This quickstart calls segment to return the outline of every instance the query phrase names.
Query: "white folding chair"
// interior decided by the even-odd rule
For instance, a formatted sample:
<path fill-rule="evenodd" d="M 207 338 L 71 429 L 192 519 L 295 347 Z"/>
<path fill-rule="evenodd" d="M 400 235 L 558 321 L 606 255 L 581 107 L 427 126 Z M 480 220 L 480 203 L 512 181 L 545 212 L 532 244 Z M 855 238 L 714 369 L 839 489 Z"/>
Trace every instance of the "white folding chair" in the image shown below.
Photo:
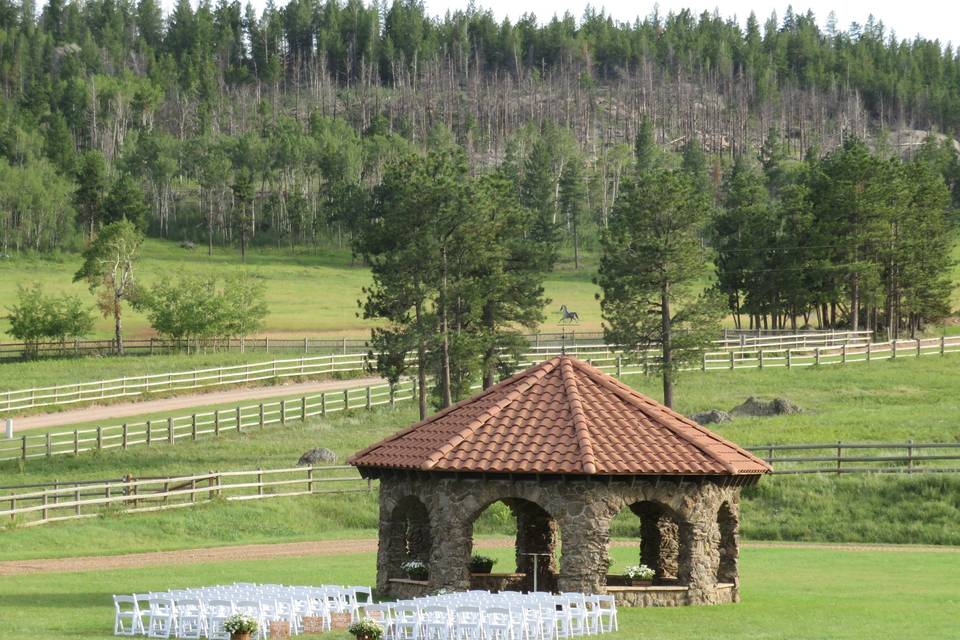
<path fill-rule="evenodd" d="M 449 607 L 438 604 L 421 606 L 420 611 L 422 637 L 425 640 L 450 640 L 454 637 L 451 633 L 452 617 Z"/>
<path fill-rule="evenodd" d="M 173 599 L 168 596 L 160 594 L 151 594 L 149 601 L 150 610 L 148 619 L 147 636 L 154 638 L 167 638 L 175 634 L 177 626 L 176 609 Z"/>
<path fill-rule="evenodd" d="M 588 621 L 588 616 L 584 594 L 572 592 L 560 593 L 560 600 L 566 615 L 569 627 L 569 634 L 572 636 L 579 636 L 587 633 Z"/>
<path fill-rule="evenodd" d="M 616 601 L 614 596 L 610 595 L 598 595 L 594 597 L 597 605 L 600 633 L 614 631 L 618 631 L 618 622 Z"/>
<path fill-rule="evenodd" d="M 202 636 L 206 636 L 206 615 L 201 600 L 195 597 L 178 597 L 175 601 L 175 606 L 177 613 L 176 636 L 179 638 L 198 639 Z"/>
<path fill-rule="evenodd" d="M 360 612 L 363 610 L 365 616 L 365 606 L 373 603 L 372 587 L 364 586 L 352 586 L 347 588 L 351 595 L 351 608 L 352 620 L 355 621 L 363 617 Z"/>
<path fill-rule="evenodd" d="M 398 604 L 393 607 L 393 613 L 395 636 L 398 640 L 419 640 L 421 637 L 421 620 L 419 610 L 417 606 L 410 604 Z"/>
<path fill-rule="evenodd" d="M 461 604 L 454 609 L 453 614 L 453 635 L 458 640 L 483 640 L 483 628 L 482 624 L 481 611 L 479 606 L 470 604 Z"/>
<path fill-rule="evenodd" d="M 142 632 L 142 625 L 137 601 L 134 596 L 114 595 L 113 600 L 115 612 L 114 635 L 134 636 Z"/>
<path fill-rule="evenodd" d="M 510 609 L 506 607 L 494 606 L 485 607 L 481 612 L 482 624 L 482 636 L 484 640 L 515 640 L 514 627 L 512 622 Z"/>
<path fill-rule="evenodd" d="M 365 604 L 364 617 L 372 620 L 383 629 L 383 640 L 392 640 L 395 635 L 392 618 L 389 605 L 385 604 L 371 604 Z"/>
<path fill-rule="evenodd" d="M 206 620 L 206 626 L 207 638 L 210 640 L 229 640 L 230 634 L 224 628 L 224 622 L 234 613 L 233 602 L 227 599 L 212 599 L 205 602 Z"/>

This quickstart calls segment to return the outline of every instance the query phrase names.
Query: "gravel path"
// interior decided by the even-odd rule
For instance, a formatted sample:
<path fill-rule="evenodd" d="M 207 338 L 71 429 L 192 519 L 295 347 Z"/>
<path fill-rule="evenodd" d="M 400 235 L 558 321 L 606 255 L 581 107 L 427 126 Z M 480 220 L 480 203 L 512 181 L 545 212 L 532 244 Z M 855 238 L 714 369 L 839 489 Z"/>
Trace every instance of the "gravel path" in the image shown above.
<path fill-rule="evenodd" d="M 377 552 L 377 539 L 334 540 L 265 544 L 256 544 L 161 552 L 139 553 L 111 556 L 91 556 L 51 559 L 0 561 L 0 576 L 66 572 L 98 571 L 115 569 L 140 568 L 162 565 L 187 564 L 244 560 L 264 560 L 277 558 Z M 749 548 L 819 549 L 858 552 L 887 552 L 960 553 L 960 547 L 868 544 L 836 544 L 761 542 L 747 542 L 742 546 Z M 479 547 L 513 547 L 514 541 L 507 537 L 478 538 Z M 636 544 L 626 540 L 617 540 L 612 543 L 620 548 Z"/>
<path fill-rule="evenodd" d="M 59 412 L 33 415 L 14 419 L 14 431 L 20 431 L 100 421 L 110 421 L 125 417 L 160 413 L 197 406 L 205 406 L 285 396 L 303 395 L 385 383 L 381 378 L 369 377 L 346 380 L 334 380 L 244 388 L 176 396 L 162 399 L 92 406 Z"/>

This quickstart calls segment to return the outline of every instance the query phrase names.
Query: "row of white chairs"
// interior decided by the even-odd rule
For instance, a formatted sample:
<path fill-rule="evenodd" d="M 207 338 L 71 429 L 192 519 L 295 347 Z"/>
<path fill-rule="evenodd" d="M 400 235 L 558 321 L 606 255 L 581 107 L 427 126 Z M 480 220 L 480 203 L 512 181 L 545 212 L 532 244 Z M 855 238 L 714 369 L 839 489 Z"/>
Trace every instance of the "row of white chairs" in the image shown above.
<path fill-rule="evenodd" d="M 617 611 L 614 596 L 576 593 L 553 594 L 540 592 L 533 593 L 469 591 L 366 606 L 365 615 L 378 623 L 384 630 L 384 640 L 553 640 L 618 631 Z"/>
<path fill-rule="evenodd" d="M 310 616 L 321 618 L 326 629 L 330 629 L 332 613 L 349 613 L 352 621 L 358 620 L 365 614 L 364 608 L 373 603 L 371 587 L 362 586 L 347 587 L 326 585 L 318 587 L 271 585 L 259 585 L 251 583 L 236 584 L 159 592 L 113 596 L 115 613 L 114 634 L 127 636 L 142 635 L 154 638 L 206 638 L 210 640 L 229 640 L 229 635 L 223 627 L 227 617 L 239 613 L 253 617 L 258 623 L 258 639 L 269 638 L 269 626 L 271 622 L 284 621 L 288 623 L 291 634 L 297 635 L 303 632 L 303 618 Z"/>

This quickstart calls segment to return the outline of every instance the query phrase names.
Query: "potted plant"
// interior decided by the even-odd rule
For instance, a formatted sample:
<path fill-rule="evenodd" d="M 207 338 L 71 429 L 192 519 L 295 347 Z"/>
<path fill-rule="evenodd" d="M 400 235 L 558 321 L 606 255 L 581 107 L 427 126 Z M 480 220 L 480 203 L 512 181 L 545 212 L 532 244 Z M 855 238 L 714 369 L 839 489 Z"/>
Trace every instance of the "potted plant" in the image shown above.
<path fill-rule="evenodd" d="M 418 560 L 412 560 L 406 562 L 401 565 L 401 569 L 406 573 L 409 579 L 421 581 L 426 580 L 428 576 L 428 570 L 426 564 Z"/>
<path fill-rule="evenodd" d="M 631 586 L 651 586 L 656 573 L 655 570 L 643 564 L 639 565 L 629 566 L 625 568 L 624 573 L 631 581 Z"/>
<path fill-rule="evenodd" d="M 249 640 L 257 632 L 258 626 L 257 620 L 250 616 L 238 613 L 232 615 L 225 620 L 224 625 L 224 630 L 230 634 L 231 640 Z"/>
<path fill-rule="evenodd" d="M 472 556 L 469 567 L 471 573 L 482 574 L 487 574 L 491 573 L 493 566 L 496 564 L 497 560 L 483 555 L 476 554 Z"/>
<path fill-rule="evenodd" d="M 347 631 L 359 640 L 381 640 L 383 634 L 383 630 L 376 621 L 370 618 L 365 618 L 355 622 L 348 627 Z"/>

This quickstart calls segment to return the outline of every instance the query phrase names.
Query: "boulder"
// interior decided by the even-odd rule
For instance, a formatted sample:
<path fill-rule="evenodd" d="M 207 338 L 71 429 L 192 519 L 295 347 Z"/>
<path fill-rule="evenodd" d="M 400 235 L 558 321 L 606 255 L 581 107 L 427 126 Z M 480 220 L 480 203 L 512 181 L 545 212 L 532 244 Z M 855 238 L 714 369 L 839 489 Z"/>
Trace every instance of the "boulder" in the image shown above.
<path fill-rule="evenodd" d="M 731 410 L 732 416 L 764 417 L 802 413 L 802 409 L 788 400 L 781 398 L 775 398 L 769 401 L 764 400 L 751 396 L 745 402 Z"/>
<path fill-rule="evenodd" d="M 732 418 L 730 414 L 724 411 L 716 409 L 712 409 L 707 411 L 694 414 L 689 418 L 701 425 L 730 422 Z"/>
<path fill-rule="evenodd" d="M 314 448 L 301 456 L 298 462 L 298 466 L 311 465 L 315 465 L 319 463 L 333 463 L 337 461 L 337 455 L 332 451 L 326 448 Z"/>
<path fill-rule="evenodd" d="M 189 240 L 185 240 L 180 243 L 180 247 L 187 250 L 194 250 L 196 246 L 195 243 Z"/>

